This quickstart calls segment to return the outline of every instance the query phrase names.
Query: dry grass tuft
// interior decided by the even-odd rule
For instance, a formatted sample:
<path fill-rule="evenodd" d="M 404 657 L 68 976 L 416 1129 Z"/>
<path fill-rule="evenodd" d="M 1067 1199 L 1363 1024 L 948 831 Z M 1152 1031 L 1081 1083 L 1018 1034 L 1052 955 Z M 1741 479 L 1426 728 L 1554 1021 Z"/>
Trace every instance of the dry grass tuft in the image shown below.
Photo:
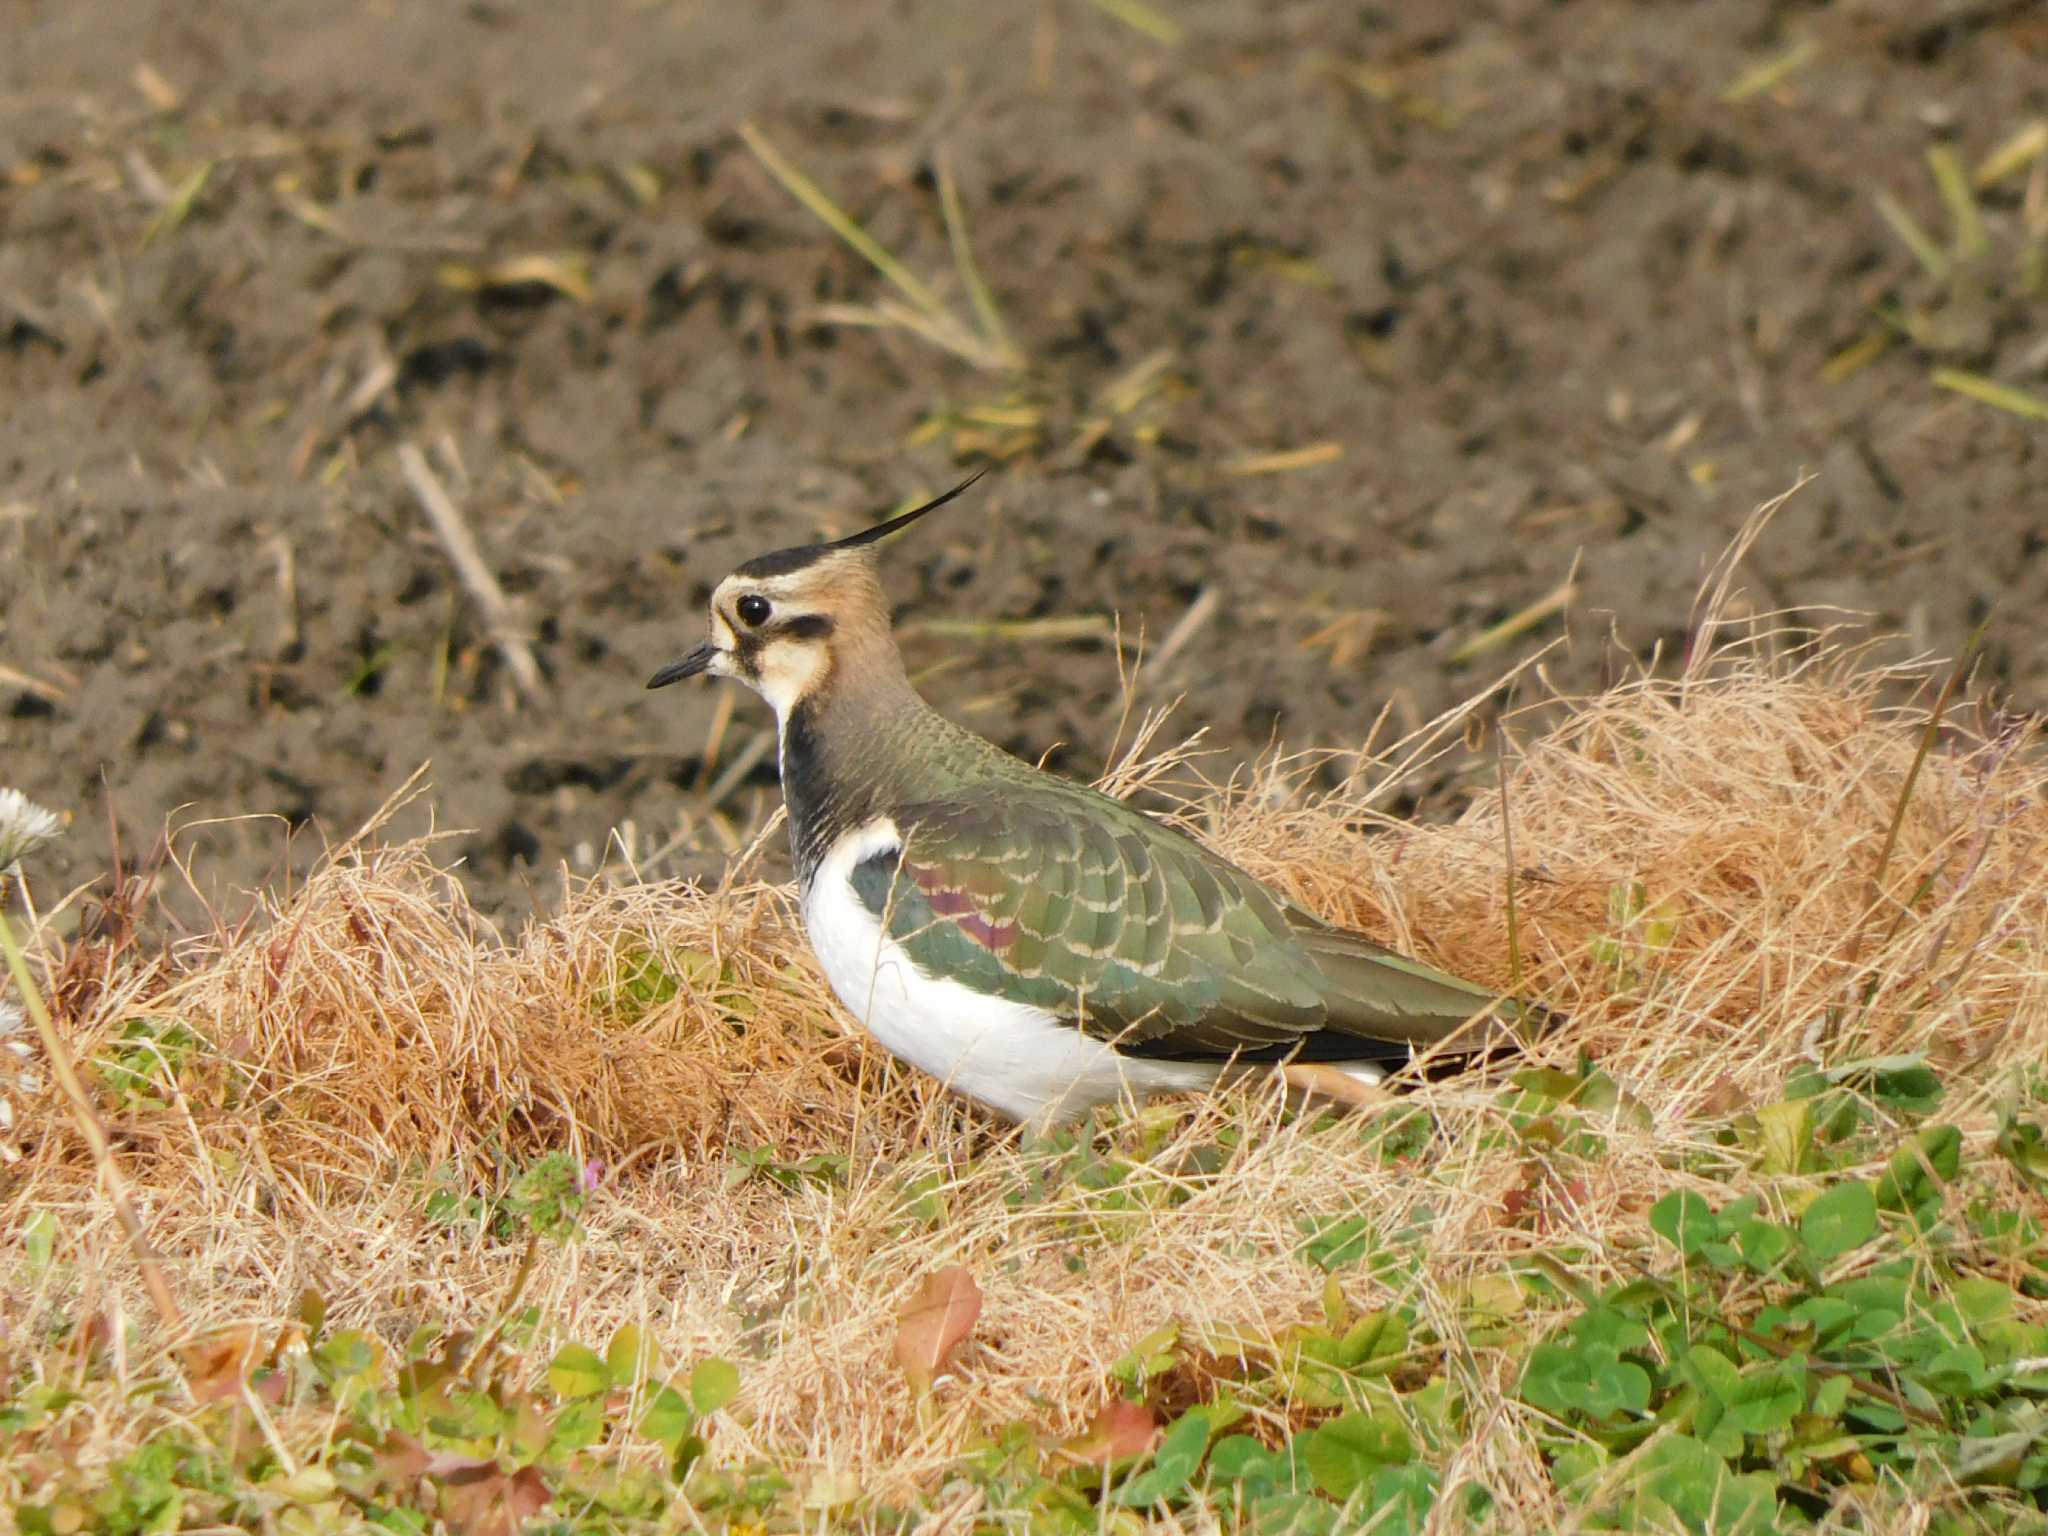
<path fill-rule="evenodd" d="M 1573 1016 L 1546 1055 L 1596 1054 L 1644 1114 L 1615 1111 L 1605 1158 L 1543 1199 L 1545 1238 L 1502 1218 L 1502 1196 L 1527 1172 L 1491 1151 L 1502 1114 L 1492 1084 L 1455 1078 L 1414 1092 L 1436 1121 L 1427 1155 L 1389 1162 L 1353 1131 L 1290 1120 L 1269 1095 L 1156 1108 L 1116 1134 L 1135 1169 L 1113 1202 L 846 1038 L 777 888 L 586 890 L 509 942 L 477 922 L 427 844 L 348 848 L 240 939 L 187 952 L 154 996 L 113 988 L 69 1028 L 84 1060 L 139 1021 L 200 1039 L 162 1099 L 114 1111 L 154 1239 L 196 1324 L 282 1320 L 305 1284 L 325 1292 L 334 1322 L 398 1338 L 429 1317 L 482 1327 L 505 1292 L 517 1252 L 423 1216 L 430 1179 L 486 1190 L 537 1150 L 564 1147 L 612 1165 L 587 1241 L 544 1254 L 529 1294 L 558 1334 L 595 1342 L 638 1322 L 673 1362 L 713 1351 L 743 1362 L 744 1394 L 719 1420 L 716 1448 L 886 1496 L 930 1498 L 972 1432 L 1013 1419 L 1072 1434 L 1101 1403 L 1113 1363 L 1151 1329 L 1175 1320 L 1213 1366 L 1317 1314 L 1326 1278 L 1298 1252 L 1304 1227 L 1352 1213 L 1417 1256 L 1406 1280 L 1343 1277 L 1354 1307 L 1383 1305 L 1391 1285 L 1474 1346 L 1445 1361 L 1475 1425 L 1444 1481 L 1475 1474 L 1540 1525 L 1549 1487 L 1504 1360 L 1470 1324 L 1487 1279 L 1518 1254 L 1566 1236 L 1626 1275 L 1649 1195 L 1719 1166 L 1717 1196 L 1761 1184 L 1715 1140 L 1734 1111 L 1767 1098 L 1797 1059 L 1925 1051 L 1952 1085 L 1946 1115 L 1981 1142 L 2002 1068 L 2048 1057 L 2048 773 L 2018 723 L 1969 701 L 1954 707 L 1918 777 L 1882 872 L 1878 861 L 1918 750 L 1926 711 L 1889 702 L 1930 677 L 1835 647 L 1787 664 L 1750 645 L 1676 682 L 1634 680 L 1592 700 L 1552 701 L 1561 721 L 1515 758 L 1509 778 L 1525 989 Z M 1372 810 L 1377 784 L 1306 798 L 1297 759 L 1184 808 L 1204 835 L 1311 906 L 1488 982 L 1508 984 L 1500 793 L 1443 828 L 1391 824 Z M 62 1263 L 33 1280 L 9 1251 L 0 1287 L 21 1328 L 138 1305 L 132 1272 L 84 1161 L 46 1091 L 23 1102 L 0 1197 L 13 1228 L 39 1207 L 63 1218 Z M 896 1312 L 922 1273 L 967 1264 L 986 1295 L 980 1322 L 922 1415 L 888 1355 Z M 847 1158 L 843 1183 L 743 1178 L 733 1154 L 759 1146 Z M 129 1448 L 176 1407 L 109 1400 L 83 1462 Z M 907 1215 L 903 1188 L 922 1178 L 943 1214 Z M 144 1333 L 120 1359 L 131 1377 L 167 1342 Z M 1219 1168 L 1196 1166 L 1226 1125 L 1242 1134 Z M 1172 754 L 1129 765 L 1121 782 L 1159 781 Z"/>
<path fill-rule="evenodd" d="M 78 1032 L 81 1057 L 117 1047 L 119 1031 L 187 1029 L 206 1043 L 206 1065 L 169 1104 L 135 1111 L 128 1129 L 176 1162 L 203 1148 L 257 1164 L 317 1206 L 387 1188 L 393 1179 L 450 1164 L 472 1178 L 545 1149 L 564 1148 L 620 1166 L 651 1155 L 698 1165 L 734 1145 L 772 1144 L 797 1153 L 844 1146 L 857 1119 L 905 1130 L 917 1096 L 863 1106 L 860 1055 L 841 1033 L 781 889 L 757 884 L 719 893 L 651 886 L 574 892 L 559 917 L 534 924 L 508 944 L 472 913 L 459 880 L 433 862 L 431 839 L 346 850 L 243 934 L 196 943 L 181 955 L 183 976 L 143 1003 L 123 997 Z"/>
<path fill-rule="evenodd" d="M 1572 1043 L 1688 1110 L 1717 1085 L 1756 1094 L 1780 1081 L 1792 1055 L 1850 1058 L 1924 1050 L 1942 1072 L 2040 1059 L 2048 1028 L 2042 957 L 2048 946 L 2048 769 L 2026 743 L 2034 723 L 1976 701 L 1948 716 L 1907 797 L 1928 711 L 1887 702 L 1903 693 L 1932 697 L 1933 668 L 1870 666 L 1865 653 L 1826 649 L 1800 665 L 1774 662 L 1744 647 L 1703 675 L 1677 681 L 1635 679 L 1591 700 L 1563 701 L 1563 719 L 1516 759 L 1507 794 L 1518 858 L 1517 905 L 1525 988 L 1573 1017 Z M 1487 983 L 1509 987 L 1501 795 L 1484 795 L 1449 829 L 1406 829 L 1368 810 L 1371 791 L 1278 807 L 1270 782 L 1205 813 L 1226 852 L 1317 910 Z M 1904 798 L 1895 842 L 1880 872 L 1890 826 Z"/>

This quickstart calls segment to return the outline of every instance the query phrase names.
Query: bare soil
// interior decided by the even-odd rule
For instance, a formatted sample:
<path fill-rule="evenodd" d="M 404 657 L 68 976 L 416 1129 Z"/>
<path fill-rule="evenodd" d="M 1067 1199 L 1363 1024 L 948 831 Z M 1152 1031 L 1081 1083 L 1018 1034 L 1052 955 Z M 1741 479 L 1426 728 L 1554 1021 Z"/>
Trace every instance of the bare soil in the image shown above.
<path fill-rule="evenodd" d="M 1935 386 L 1938 365 L 2041 391 L 2048 367 L 2048 304 L 2023 281 L 2026 173 L 1979 193 L 1990 249 L 1960 280 L 1938 285 L 1876 211 L 1880 191 L 1947 238 L 1925 152 L 1946 145 L 1970 168 L 2048 109 L 2048 28 L 2033 4 L 1168 4 L 1184 35 L 1168 48 L 1080 0 L 967 5 L 73 4 L 5 0 L 0 109 L 0 780 L 79 818 L 47 872 L 55 886 L 105 869 L 112 825 L 132 855 L 174 815 L 186 830 L 208 899 L 302 868 L 430 759 L 431 803 L 485 911 L 552 900 L 554 867 L 597 868 L 617 827 L 647 874 L 704 874 L 776 804 L 771 752 L 712 806 L 706 794 L 768 723 L 757 701 L 739 702 L 710 762 L 716 690 L 642 691 L 644 677 L 698 638 L 709 587 L 747 555 L 855 526 L 1001 448 L 1004 470 L 891 554 L 907 649 L 933 700 L 1015 749 L 1086 774 L 1110 752 L 1119 716 L 1117 652 L 1103 638 L 924 629 L 933 621 L 1118 615 L 1156 647 L 1199 601 L 1209 614 L 1147 688 L 1232 762 L 1269 743 L 1358 743 L 1382 710 L 1410 725 L 1566 632 L 1548 670 L 1567 686 L 1598 683 L 1615 650 L 1683 646 L 1697 582 L 1749 511 L 1814 470 L 1744 567 L 1754 602 L 1825 624 L 1843 607 L 1949 654 L 1985 624 L 1984 676 L 2021 708 L 2048 707 L 2048 428 Z M 912 336 L 824 325 L 816 306 L 886 297 L 885 285 L 770 178 L 733 132 L 749 118 L 921 274 L 949 269 L 932 160 L 951 154 L 979 260 L 1032 367 L 1022 382 L 978 371 Z M 425 450 L 533 638 L 548 697 L 522 704 L 395 462 L 404 442 Z M 1043 425 L 1035 444 L 917 430 L 924 417 L 1020 396 Z M 1577 573 L 1569 610 L 1462 661 L 1458 649 Z M 1084 436 L 1102 391 L 1165 348 L 1172 359 L 1138 407 Z M 1913 331 L 1856 369 L 1826 369 L 1890 306 Z M 1796 68 L 1735 102 L 1729 86 L 1805 44 Z M 1243 474 L 1246 457 L 1300 451 L 1294 466 Z"/>

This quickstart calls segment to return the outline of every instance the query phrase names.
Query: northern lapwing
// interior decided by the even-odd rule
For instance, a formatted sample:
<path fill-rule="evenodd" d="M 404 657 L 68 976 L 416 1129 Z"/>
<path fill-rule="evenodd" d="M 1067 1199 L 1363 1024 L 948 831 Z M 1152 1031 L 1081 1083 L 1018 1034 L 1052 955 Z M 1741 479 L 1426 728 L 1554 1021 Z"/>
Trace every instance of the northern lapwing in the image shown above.
<path fill-rule="evenodd" d="M 738 680 L 760 693 L 776 712 L 783 786 L 808 941 L 839 1000 L 887 1051 L 1010 1119 L 1046 1129 L 1121 1097 L 1210 1088 L 1226 1076 L 1283 1069 L 1296 1088 L 1369 1083 L 1433 1045 L 1458 1058 L 1519 1042 L 1518 1020 L 1539 1027 L 1550 1016 L 1318 919 L 1174 827 L 1099 791 L 1040 771 L 932 710 L 907 678 L 876 569 L 878 543 L 961 494 L 972 479 L 932 501 L 847 538 L 771 552 L 742 564 L 713 591 L 707 641 L 648 680 L 655 689 L 701 674 Z"/>

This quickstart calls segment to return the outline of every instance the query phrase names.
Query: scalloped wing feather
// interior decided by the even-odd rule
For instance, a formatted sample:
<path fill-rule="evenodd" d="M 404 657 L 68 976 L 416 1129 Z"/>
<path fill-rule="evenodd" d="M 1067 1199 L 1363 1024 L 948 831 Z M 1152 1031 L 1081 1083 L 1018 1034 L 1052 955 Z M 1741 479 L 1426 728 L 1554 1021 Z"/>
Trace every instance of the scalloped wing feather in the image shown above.
<path fill-rule="evenodd" d="M 852 871 L 855 894 L 921 970 L 1077 1020 L 1086 1032 L 1135 1054 L 1186 1059 L 1279 1055 L 1298 1046 L 1318 1059 L 1397 1060 L 1489 1013 L 1497 996 L 1283 903 L 1256 880 L 1167 825 L 1093 791 L 1055 781 L 1023 792 L 993 789 L 899 809 L 904 849 L 867 860 Z M 1508 1043 L 1499 1020 L 1459 1036 L 1459 1051 Z"/>

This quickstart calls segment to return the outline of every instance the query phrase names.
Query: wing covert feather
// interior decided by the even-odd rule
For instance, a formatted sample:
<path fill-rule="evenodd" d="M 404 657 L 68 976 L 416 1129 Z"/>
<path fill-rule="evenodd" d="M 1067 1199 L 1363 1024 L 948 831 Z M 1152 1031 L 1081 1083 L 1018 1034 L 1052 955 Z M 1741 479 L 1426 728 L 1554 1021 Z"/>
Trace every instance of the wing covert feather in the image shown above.
<path fill-rule="evenodd" d="M 905 807 L 895 814 L 904 847 L 872 857 L 852 872 L 856 895 L 921 969 L 1045 1008 L 1134 1053 L 1192 1059 L 1283 1052 L 1307 1041 L 1320 1059 L 1368 1059 L 1438 1040 L 1489 1006 L 1496 996 L 1282 903 L 1251 877 L 1136 809 L 1073 785 L 1059 784 L 1057 793 L 1008 794 L 1000 787 Z"/>

